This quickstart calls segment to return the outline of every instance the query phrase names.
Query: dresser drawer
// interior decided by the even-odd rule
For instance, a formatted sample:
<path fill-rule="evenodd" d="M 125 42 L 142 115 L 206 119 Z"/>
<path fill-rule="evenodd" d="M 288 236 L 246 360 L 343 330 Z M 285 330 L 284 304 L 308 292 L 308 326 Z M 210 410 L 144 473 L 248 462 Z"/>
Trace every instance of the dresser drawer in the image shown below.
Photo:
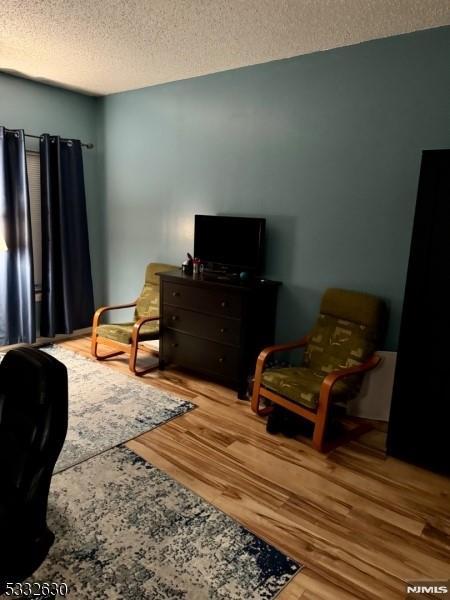
<path fill-rule="evenodd" d="M 198 286 L 182 285 L 170 282 L 163 282 L 163 299 L 164 305 L 168 304 L 211 314 L 227 316 L 237 318 L 241 317 L 242 311 L 242 299 L 240 294 L 231 292 L 227 290 L 211 289 L 205 289 Z"/>
<path fill-rule="evenodd" d="M 228 346 L 187 335 L 173 330 L 164 330 L 163 337 L 163 360 L 168 363 L 173 363 L 199 371 L 221 376 L 227 379 L 237 380 L 238 376 L 239 356 L 239 349 L 231 346 Z"/>
<path fill-rule="evenodd" d="M 214 341 L 221 343 L 238 346 L 240 342 L 240 320 L 204 314 L 189 310 L 185 310 L 174 306 L 164 305 L 162 313 L 162 323 L 164 329 L 173 329 L 183 333 L 191 334 Z"/>

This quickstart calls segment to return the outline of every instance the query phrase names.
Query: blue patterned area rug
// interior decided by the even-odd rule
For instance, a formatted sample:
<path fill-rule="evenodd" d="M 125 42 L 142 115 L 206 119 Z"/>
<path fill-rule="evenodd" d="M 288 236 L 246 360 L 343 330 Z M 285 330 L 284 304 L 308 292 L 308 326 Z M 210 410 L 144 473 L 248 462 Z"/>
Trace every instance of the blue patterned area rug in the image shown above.
<path fill-rule="evenodd" d="M 137 378 L 114 371 L 97 362 L 57 345 L 40 349 L 50 354 L 66 365 L 68 371 L 69 389 L 69 428 L 64 446 L 55 468 L 55 472 L 63 470 L 131 439 L 195 408 L 193 404 L 170 393 L 144 383 Z"/>
<path fill-rule="evenodd" d="M 49 502 L 48 525 L 57 537 L 47 559 L 33 577 L 34 581 L 66 582 L 69 589 L 68 599 L 85 599 L 230 600 L 267 600 L 275 597 L 301 567 L 279 551 L 251 533 L 236 522 L 121 445 L 54 476 Z"/>

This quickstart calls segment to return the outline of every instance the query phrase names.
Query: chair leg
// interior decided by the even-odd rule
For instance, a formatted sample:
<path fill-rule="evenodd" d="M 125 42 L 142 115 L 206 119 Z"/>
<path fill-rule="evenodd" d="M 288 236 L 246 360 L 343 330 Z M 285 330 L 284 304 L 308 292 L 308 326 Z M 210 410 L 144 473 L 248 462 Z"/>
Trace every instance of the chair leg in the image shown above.
<path fill-rule="evenodd" d="M 273 411 L 273 407 L 271 406 L 262 409 L 259 407 L 261 398 L 260 393 L 260 377 L 255 376 L 252 395 L 251 404 L 251 408 L 254 412 L 260 416 L 265 416 L 269 414 Z"/>
<path fill-rule="evenodd" d="M 312 442 L 313 447 L 320 452 L 325 452 L 325 437 L 330 405 L 330 387 L 322 385 L 319 400 Z"/>
<path fill-rule="evenodd" d="M 98 352 L 98 346 L 97 335 L 96 337 L 93 333 L 91 344 L 91 355 L 95 357 L 98 360 L 104 360 L 116 356 L 120 355 L 124 353 L 123 351 L 116 351 L 103 355 L 99 355 Z"/>
<path fill-rule="evenodd" d="M 137 376 L 142 376 L 149 372 L 158 368 L 158 364 L 144 369 L 138 370 L 136 366 L 138 351 L 138 342 L 132 344 L 130 353 L 129 364 L 129 370 Z"/>
<path fill-rule="evenodd" d="M 314 429 L 313 434 L 312 444 L 315 449 L 320 452 L 324 452 L 324 442 L 327 416 L 326 414 L 321 416 L 321 418 L 316 421 Z"/>

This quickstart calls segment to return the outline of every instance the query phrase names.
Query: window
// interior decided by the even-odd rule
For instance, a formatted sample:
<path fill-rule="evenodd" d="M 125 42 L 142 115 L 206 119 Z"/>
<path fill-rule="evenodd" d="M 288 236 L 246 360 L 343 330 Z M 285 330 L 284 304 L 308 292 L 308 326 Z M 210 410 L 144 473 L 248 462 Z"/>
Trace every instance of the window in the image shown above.
<path fill-rule="evenodd" d="M 31 221 L 33 244 L 34 278 L 36 291 L 40 291 L 42 283 L 42 244 L 41 221 L 41 203 L 40 180 L 40 157 L 39 153 L 27 151 L 26 154 L 30 203 Z"/>

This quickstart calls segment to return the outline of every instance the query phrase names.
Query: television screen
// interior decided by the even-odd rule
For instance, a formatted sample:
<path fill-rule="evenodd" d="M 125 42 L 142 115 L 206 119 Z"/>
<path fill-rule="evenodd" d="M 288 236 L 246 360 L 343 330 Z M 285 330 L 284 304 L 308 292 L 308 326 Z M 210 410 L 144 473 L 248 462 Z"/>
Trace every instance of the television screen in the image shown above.
<path fill-rule="evenodd" d="M 265 218 L 254 218 L 219 216 L 195 215 L 194 256 L 199 258 L 203 261 L 212 264 L 212 269 L 216 266 L 243 271 L 247 271 L 257 274 L 261 273 L 263 266 L 265 226 Z"/>

